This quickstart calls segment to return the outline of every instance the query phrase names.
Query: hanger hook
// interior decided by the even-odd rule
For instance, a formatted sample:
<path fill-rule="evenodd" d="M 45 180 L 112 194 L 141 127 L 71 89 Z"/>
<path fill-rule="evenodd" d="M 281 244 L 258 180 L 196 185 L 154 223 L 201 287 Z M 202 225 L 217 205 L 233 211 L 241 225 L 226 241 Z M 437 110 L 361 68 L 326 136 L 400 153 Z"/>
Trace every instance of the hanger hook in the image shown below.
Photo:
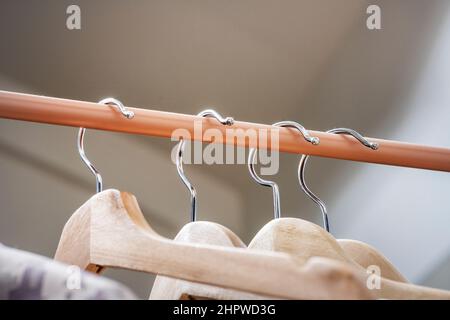
<path fill-rule="evenodd" d="M 85 128 L 81 127 L 78 133 L 77 145 L 79 154 L 82 160 L 89 169 L 96 179 L 96 193 L 102 192 L 103 188 L 103 183 L 101 174 L 99 172 L 86 156 L 84 149 L 84 138 L 86 130 Z M 114 105 L 118 108 L 122 115 L 129 119 L 134 117 L 133 111 L 127 110 L 125 106 L 118 100 L 114 98 L 105 98 L 97 103 L 102 104 Z"/>
<path fill-rule="evenodd" d="M 318 205 L 322 213 L 324 229 L 328 232 L 330 232 L 327 210 L 325 203 L 310 190 L 306 184 L 305 178 L 305 174 L 306 164 L 309 158 L 309 155 L 302 155 L 298 168 L 298 177 L 300 185 L 302 189 L 311 200 Z M 353 129 L 343 128 L 337 128 L 326 131 L 328 133 L 341 134 L 345 134 L 353 136 L 355 138 L 365 146 L 373 150 L 377 150 L 379 146 L 377 142 L 371 142 L 366 139 L 360 134 Z"/>
<path fill-rule="evenodd" d="M 197 193 L 195 188 L 190 182 L 186 176 L 183 169 L 183 156 L 185 145 L 185 141 L 181 138 L 177 147 L 176 162 L 176 166 L 178 174 L 184 184 L 190 192 L 191 200 L 191 221 L 195 222 L 197 218 Z M 206 117 L 212 117 L 219 121 L 221 124 L 225 125 L 230 126 L 234 124 L 234 120 L 232 117 L 228 117 L 224 118 L 219 113 L 214 110 L 210 109 L 206 109 L 197 114 L 197 116 Z"/>
<path fill-rule="evenodd" d="M 277 219 L 281 217 L 280 196 L 279 188 L 277 184 L 273 181 L 263 179 L 256 174 L 255 168 L 257 149 L 252 147 L 249 152 L 248 161 L 248 167 L 251 177 L 259 184 L 263 186 L 271 187 L 273 193 L 274 215 L 274 219 Z M 318 137 L 312 137 L 309 133 L 303 126 L 296 122 L 292 121 L 283 121 L 272 124 L 273 126 L 282 127 L 289 127 L 297 129 L 301 134 L 305 140 L 314 145 L 319 145 L 320 141 Z"/>

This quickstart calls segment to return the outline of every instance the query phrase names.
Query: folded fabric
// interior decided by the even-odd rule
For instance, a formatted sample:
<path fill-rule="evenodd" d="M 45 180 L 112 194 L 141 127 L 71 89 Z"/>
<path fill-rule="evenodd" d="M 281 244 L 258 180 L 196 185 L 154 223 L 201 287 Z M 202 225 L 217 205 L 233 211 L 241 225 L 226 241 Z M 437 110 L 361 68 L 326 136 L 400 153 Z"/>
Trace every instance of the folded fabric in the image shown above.
<path fill-rule="evenodd" d="M 67 265 L 39 255 L 7 247 L 0 244 L 0 299 L 5 300 L 20 300 L 25 299 L 40 300 L 44 299 L 77 300 L 131 299 L 138 299 L 127 287 L 112 280 L 100 277 L 97 275 L 81 270 L 76 266 Z"/>

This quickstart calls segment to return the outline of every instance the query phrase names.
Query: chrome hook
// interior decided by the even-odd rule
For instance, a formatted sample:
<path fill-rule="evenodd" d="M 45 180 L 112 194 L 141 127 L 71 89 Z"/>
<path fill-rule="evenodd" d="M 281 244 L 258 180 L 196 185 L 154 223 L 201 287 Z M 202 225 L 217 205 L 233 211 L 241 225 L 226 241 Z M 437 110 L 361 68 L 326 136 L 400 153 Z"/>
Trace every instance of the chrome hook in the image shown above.
<path fill-rule="evenodd" d="M 256 156 L 257 148 L 251 148 L 249 152 L 248 161 L 248 167 L 251 177 L 259 184 L 263 186 L 271 187 L 273 193 L 274 215 L 274 219 L 277 219 L 281 217 L 280 194 L 278 185 L 273 181 L 263 179 L 257 175 L 255 169 L 254 165 L 256 162 Z M 305 140 L 314 145 L 319 145 L 320 141 L 318 137 L 312 137 L 309 133 L 303 126 L 296 122 L 292 121 L 283 121 L 272 124 L 273 126 L 282 127 L 289 127 L 294 128 L 298 130 Z"/>
<path fill-rule="evenodd" d="M 102 177 L 98 170 L 95 167 L 89 160 L 86 155 L 84 149 L 84 137 L 86 130 L 85 128 L 80 128 L 78 133 L 77 144 L 79 154 L 82 160 L 91 172 L 96 178 L 96 193 L 100 193 L 103 189 L 103 184 Z M 97 103 L 102 104 L 114 105 L 118 108 L 122 115 L 124 115 L 128 119 L 134 118 L 134 113 L 126 108 L 120 101 L 114 98 L 105 98 Z"/>
<path fill-rule="evenodd" d="M 310 190 L 306 184 L 305 177 L 305 172 L 306 164 L 309 158 L 309 155 L 302 155 L 298 168 L 298 177 L 300 185 L 302 189 L 310 199 L 318 205 L 322 213 L 324 228 L 327 232 L 330 232 L 327 210 L 325 203 Z M 326 133 L 343 134 L 347 134 L 352 136 L 357 139 L 360 143 L 369 148 L 373 150 L 377 150 L 379 146 L 378 143 L 371 142 L 366 139 L 360 134 L 353 129 L 343 128 L 336 128 L 328 131 Z"/>
<path fill-rule="evenodd" d="M 189 181 L 184 172 L 183 167 L 183 154 L 185 146 L 185 141 L 181 139 L 177 147 L 176 165 L 178 174 L 182 181 L 189 191 L 191 196 L 191 220 L 192 222 L 196 221 L 197 217 L 197 193 L 195 188 Z M 224 118 L 219 113 L 211 109 L 207 109 L 200 112 L 197 116 L 206 117 L 212 117 L 219 121 L 221 124 L 225 125 L 230 126 L 234 124 L 234 120 L 232 117 L 228 117 Z"/>

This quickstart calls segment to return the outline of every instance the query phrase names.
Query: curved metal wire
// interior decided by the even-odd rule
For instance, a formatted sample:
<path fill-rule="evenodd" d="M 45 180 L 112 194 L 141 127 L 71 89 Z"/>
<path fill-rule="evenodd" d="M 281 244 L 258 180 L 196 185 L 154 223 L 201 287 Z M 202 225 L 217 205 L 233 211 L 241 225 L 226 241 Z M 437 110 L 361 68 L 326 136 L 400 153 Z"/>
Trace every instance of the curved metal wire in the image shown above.
<path fill-rule="evenodd" d="M 182 181 L 189 191 L 191 198 L 191 220 L 192 222 L 196 221 L 197 217 L 197 193 L 195 188 L 190 182 L 186 176 L 183 169 L 183 154 L 185 146 L 185 141 L 181 139 L 177 146 L 176 165 L 177 171 Z M 234 120 L 232 117 L 228 117 L 224 118 L 219 113 L 214 110 L 210 109 L 206 109 L 197 114 L 198 116 L 205 117 L 212 117 L 218 120 L 221 124 L 225 125 L 230 126 L 234 124 Z"/>
<path fill-rule="evenodd" d="M 311 200 L 318 205 L 320 209 L 322 214 L 323 222 L 324 229 L 328 232 L 330 232 L 329 222 L 327 210 L 325 203 L 318 197 L 312 192 L 306 184 L 305 175 L 306 164 L 309 158 L 309 155 L 302 155 L 298 168 L 298 177 L 300 185 L 302 189 Z M 371 142 L 366 139 L 360 134 L 353 129 L 343 128 L 337 128 L 326 131 L 328 133 L 341 134 L 345 134 L 353 136 L 355 138 L 365 146 L 373 150 L 377 150 L 379 146 L 376 142 Z"/>
<path fill-rule="evenodd" d="M 86 156 L 84 149 L 84 138 L 86 130 L 85 128 L 80 128 L 78 133 L 77 142 L 78 151 L 80 156 L 82 160 L 91 172 L 96 178 L 96 193 L 102 192 L 103 188 L 103 182 L 101 174 L 99 172 Z M 114 98 L 106 98 L 98 102 L 100 104 L 104 104 L 113 105 L 117 107 L 123 116 L 124 115 L 128 119 L 134 118 L 134 113 L 126 108 L 120 101 Z"/>
<path fill-rule="evenodd" d="M 254 165 L 256 163 L 256 159 L 257 149 L 253 148 L 249 150 L 248 163 L 248 167 L 251 177 L 259 184 L 263 186 L 271 187 L 273 194 L 274 215 L 274 219 L 277 219 L 281 217 L 280 196 L 279 188 L 277 184 L 273 181 L 263 179 L 257 175 Z"/>
<path fill-rule="evenodd" d="M 256 162 L 256 156 L 257 152 L 256 148 L 251 148 L 249 152 L 248 161 L 248 167 L 251 177 L 259 184 L 263 186 L 271 187 L 273 193 L 274 215 L 274 219 L 280 219 L 281 215 L 280 194 L 278 185 L 273 181 L 263 179 L 257 175 L 256 171 L 254 166 Z M 289 127 L 297 129 L 301 134 L 305 140 L 314 145 L 319 145 L 320 141 L 318 137 L 312 137 L 309 133 L 303 126 L 296 122 L 292 121 L 283 121 L 272 124 L 275 126 L 282 127 Z"/>

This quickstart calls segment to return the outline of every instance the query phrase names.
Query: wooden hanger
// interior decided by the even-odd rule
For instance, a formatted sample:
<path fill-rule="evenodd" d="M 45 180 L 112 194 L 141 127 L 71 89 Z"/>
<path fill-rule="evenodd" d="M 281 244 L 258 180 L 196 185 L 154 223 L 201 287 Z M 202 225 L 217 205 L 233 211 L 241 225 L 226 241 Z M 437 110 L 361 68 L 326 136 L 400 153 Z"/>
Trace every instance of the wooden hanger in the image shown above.
<path fill-rule="evenodd" d="M 273 299 L 273 297 L 258 295 L 240 291 L 196 283 L 157 275 L 151 292 L 150 299 L 163 300 L 171 299 L 182 300 L 212 299 L 221 300 L 244 300 L 267 299 Z M 237 235 L 227 228 L 221 225 L 215 223 L 203 221 L 189 223 L 184 226 L 174 240 L 187 243 L 200 243 L 216 245 L 227 247 L 235 247 L 246 248 L 245 244 L 241 241 Z M 249 245 L 248 250 L 255 249 L 269 250 L 288 252 L 292 254 L 294 252 L 289 244 L 296 242 L 288 239 L 293 235 L 285 237 L 280 236 L 272 243 L 267 241 L 267 235 L 274 231 L 277 227 L 269 225 L 265 227 L 272 229 L 263 233 L 259 233 Z M 352 245 L 357 241 L 351 240 L 338 240 L 339 245 L 344 249 L 349 259 L 344 261 L 352 263 L 355 261 L 365 269 L 378 261 L 374 257 L 379 253 L 375 250 L 368 253 L 363 251 L 363 258 L 359 259 L 354 259 L 362 252 L 359 252 L 360 248 L 365 248 L 369 245 L 358 246 L 352 255 L 348 253 L 353 249 Z M 390 269 L 378 264 L 380 268 L 381 273 L 385 279 L 396 280 L 392 275 L 383 273 Z M 276 234 L 283 234 L 278 230 Z M 341 259 L 338 255 L 336 259 Z M 366 266 L 362 263 L 368 263 Z M 310 255 L 315 253 L 309 252 Z"/>
<path fill-rule="evenodd" d="M 346 254 L 354 261 L 367 270 L 371 266 L 379 266 L 381 274 L 384 278 L 400 282 L 409 283 L 409 282 L 396 268 L 390 261 L 375 248 L 363 242 L 357 240 L 347 239 L 337 239 L 337 241 Z"/>
<path fill-rule="evenodd" d="M 76 211 L 65 226 L 56 254 L 56 259 L 70 264 L 74 264 L 89 270 L 98 271 L 107 266 L 123 268 L 161 274 L 172 277 L 278 297 L 303 299 L 312 298 L 323 298 L 370 297 L 370 292 L 361 284 L 362 276 L 356 274 L 354 268 L 336 261 L 330 261 L 314 258 L 307 261 L 303 268 L 292 257 L 271 252 L 253 252 L 236 248 L 225 248 L 203 245 L 190 245 L 178 243 L 158 235 L 146 222 L 134 196 L 114 190 L 108 190 L 97 194 Z M 98 173 L 89 162 L 83 159 L 100 182 Z M 267 276 L 266 268 L 274 274 Z"/>
<path fill-rule="evenodd" d="M 206 299 L 223 300 L 230 300 L 234 299 L 241 300 L 270 299 L 274 299 L 274 297 L 263 296 L 246 292 L 187 281 L 158 275 L 155 279 L 149 299 L 154 300 L 202 300 Z M 238 236 L 226 227 L 216 223 L 204 221 L 196 221 L 185 225 L 175 237 L 174 241 L 185 243 L 217 245 L 223 247 L 229 247 L 246 248 L 246 246 Z"/>
<path fill-rule="evenodd" d="M 102 191 L 102 176 L 85 155 L 83 144 L 85 129 L 80 127 L 78 138 L 78 151 L 83 161 L 96 178 L 97 194 L 92 197 L 73 214 L 64 227 L 54 259 L 98 273 L 106 267 L 116 267 L 158 274 L 181 279 L 285 298 L 303 299 L 352 298 L 370 298 L 371 294 L 364 285 L 361 278 L 354 277 L 354 270 L 347 265 L 325 260 L 311 260 L 303 268 L 298 265 L 293 257 L 281 254 L 258 252 L 247 252 L 239 248 L 232 248 L 195 244 L 186 244 L 166 239 L 155 232 L 146 221 L 133 195 L 113 189 Z M 133 112 L 127 110 L 120 101 L 110 98 L 100 102 L 115 105 L 126 118 L 130 119 L 134 116 Z M 233 122 L 227 117 L 226 123 Z M 180 151 L 184 144 L 180 143 Z M 206 114 L 212 113 L 207 110 Z"/>
<path fill-rule="evenodd" d="M 361 276 L 366 278 L 374 275 L 368 275 L 363 267 L 357 263 L 345 252 L 338 242 L 331 234 L 315 224 L 300 219 L 292 218 L 276 218 L 280 216 L 280 205 L 278 187 L 274 182 L 262 179 L 256 173 L 254 169 L 255 155 L 256 150 L 252 149 L 249 154 L 249 159 L 248 163 L 250 172 L 252 176 L 259 184 L 272 187 L 274 197 L 275 219 L 264 226 L 257 234 L 252 241 L 249 246 L 256 249 L 289 253 L 296 256 L 300 262 L 306 263 L 312 257 L 325 257 L 347 263 L 358 269 Z M 436 289 L 418 286 L 391 280 L 386 278 L 381 274 L 379 280 L 381 285 L 379 289 L 372 290 L 378 298 L 393 299 L 450 299 L 450 291 Z M 287 121 L 274 124 L 277 125 L 293 127 L 299 130 L 298 126 L 304 130 L 304 128 L 295 122 Z M 317 201 L 316 203 L 324 205 L 308 188 L 309 195 L 313 195 Z M 326 212 L 325 210 L 324 222 L 328 229 Z M 379 259 L 380 254 L 369 258 Z M 356 250 L 348 253 L 359 252 Z M 304 131 L 298 130 L 304 135 Z M 304 179 L 303 175 L 298 176 Z M 370 261 L 366 258 L 365 262 Z M 299 174 L 301 169 L 299 165 Z"/>
<path fill-rule="evenodd" d="M 363 267 L 367 268 L 374 265 L 379 267 L 384 278 L 407 283 L 407 280 L 386 257 L 373 247 L 363 242 L 354 240 L 342 239 L 336 240 L 352 260 L 353 260 Z M 298 177 L 299 183 L 302 189 L 309 198 L 318 205 L 322 213 L 324 223 L 324 227 L 329 233 L 329 225 L 326 204 L 310 190 L 306 183 L 305 177 L 306 165 L 310 156 L 302 155 L 298 168 Z M 369 141 L 366 139 L 359 133 L 354 130 L 346 128 L 336 128 L 327 131 L 327 133 L 338 134 L 344 134 L 354 138 L 363 146 L 371 150 L 378 150 L 379 146 L 377 143 Z"/>
<path fill-rule="evenodd" d="M 351 265 L 358 270 L 359 275 L 367 280 L 369 276 L 364 268 L 351 259 L 343 250 L 334 238 L 322 228 L 312 223 L 297 218 L 281 218 L 272 221 L 265 225 L 252 240 L 247 251 L 261 250 L 287 253 L 296 256 L 299 265 L 308 265 L 312 257 L 324 257 Z M 185 281 L 178 283 L 167 277 L 163 283 L 166 287 L 160 287 L 154 294 L 152 291 L 152 299 L 185 299 L 194 297 L 198 299 L 268 299 L 270 295 L 265 294 L 255 295 L 239 291 L 210 286 L 202 286 L 198 284 Z M 380 277 L 380 289 L 370 290 L 377 298 L 390 299 L 450 299 L 450 292 L 446 291 L 393 281 L 384 277 Z M 221 232 L 221 226 L 217 225 L 215 230 L 209 230 L 216 234 Z M 156 282 L 154 287 L 158 288 L 161 283 Z M 176 293 L 169 296 L 171 290 Z M 197 234 L 201 234 L 199 226 Z M 198 239 L 193 242 L 197 243 Z"/>
<path fill-rule="evenodd" d="M 183 140 L 178 143 L 175 161 L 178 175 L 190 193 L 191 205 L 191 222 L 183 227 L 174 239 L 175 242 L 216 245 L 224 247 L 231 247 L 246 248 L 245 245 L 237 235 L 227 228 L 219 224 L 205 221 L 196 221 L 197 215 L 197 194 L 196 190 L 184 173 L 183 164 L 183 156 L 185 144 Z M 166 277 L 158 275 L 154 282 L 150 296 L 150 299 L 216 299 L 220 300 L 235 299 L 256 299 L 261 296 L 250 293 L 186 281 L 178 279 Z M 232 117 L 225 118 L 213 110 L 204 110 L 197 115 L 205 117 L 207 116 L 212 117 L 224 125 L 231 125 L 234 121 Z"/>
<path fill-rule="evenodd" d="M 263 227 L 254 238 L 249 246 L 256 249 L 289 253 L 296 256 L 300 261 L 307 262 L 310 257 L 314 256 L 325 257 L 348 263 L 359 270 L 360 275 L 366 277 L 366 280 L 370 276 L 365 269 L 348 256 L 334 238 L 322 228 L 314 224 L 301 219 L 291 218 L 280 218 L 270 222 Z M 450 291 L 435 289 L 391 280 L 386 278 L 381 275 L 379 279 L 380 289 L 371 290 L 377 298 L 388 299 L 450 299 Z"/>
<path fill-rule="evenodd" d="M 150 299 L 185 299 L 194 297 L 197 299 L 236 299 L 240 300 L 247 299 L 267 299 L 268 297 L 252 295 L 244 292 L 216 287 L 200 285 L 200 284 L 163 277 L 157 277 L 154 283 Z M 233 232 L 221 225 L 204 222 L 193 222 L 182 229 L 175 239 L 179 241 L 206 243 L 227 246 L 231 246 L 234 239 L 238 239 L 239 246 L 242 247 L 243 243 Z M 380 261 L 378 252 L 373 250 L 368 253 L 367 248 L 372 249 L 369 246 L 349 240 L 342 240 L 343 247 L 348 249 L 350 256 L 354 255 L 358 259 L 357 261 L 368 265 L 364 267 L 379 263 Z M 256 149 L 251 149 L 248 162 L 250 174 L 259 184 L 272 187 L 274 198 L 274 204 L 275 218 L 280 218 L 280 203 L 278 186 L 274 183 L 270 181 L 261 179 L 256 173 L 253 165 L 255 161 Z M 192 211 L 191 216 L 194 220 L 196 216 L 196 192 L 194 187 L 184 173 L 182 162 L 184 144 L 181 141 L 178 146 L 177 157 L 176 161 L 178 173 L 191 194 L 191 207 Z M 312 144 L 319 142 L 310 137 L 308 133 L 303 127 L 296 123 L 289 122 L 283 122 L 282 125 L 287 125 L 300 131 L 305 139 Z M 267 250 L 266 244 L 267 240 L 259 233 L 250 244 L 249 249 L 260 247 Z M 402 279 L 395 274 L 388 273 L 385 275 L 386 264 L 382 264 L 380 268 L 384 277 L 388 279 L 391 275 L 393 280 Z M 270 250 L 279 251 L 284 251 L 285 247 L 276 245 L 274 246 L 269 246 Z M 282 236 L 279 240 L 286 241 L 287 246 L 290 239 Z M 270 237 L 274 235 L 269 232 L 265 232 L 264 235 Z M 353 259 L 343 259 L 343 261 L 354 263 Z M 275 236 L 285 235 L 285 233 L 275 234 Z M 309 256 L 314 256 L 314 252 L 309 252 Z M 277 228 L 270 228 L 274 233 Z M 341 258 L 338 254 L 336 258 Z M 306 262 L 305 258 L 302 262 Z"/>
<path fill-rule="evenodd" d="M 337 240 L 339 244 L 344 250 L 350 259 L 356 262 L 365 268 L 372 265 L 376 265 L 380 267 L 382 276 L 395 281 L 408 282 L 384 256 L 372 247 L 362 242 L 350 240 Z M 274 213 L 274 219 L 280 218 L 280 201 L 279 190 L 277 184 L 271 181 L 260 178 L 255 170 L 254 165 L 256 161 L 256 149 L 251 149 L 248 158 L 248 168 L 251 176 L 255 181 L 261 185 L 270 187 L 273 193 Z M 329 232 L 329 225 L 326 207 L 323 201 L 319 198 L 307 187 L 304 174 L 308 157 L 303 155 L 299 163 L 298 173 L 299 183 L 305 193 L 318 205 L 322 212 L 324 223 L 324 228 Z M 377 144 L 368 141 L 353 129 L 339 128 L 327 131 L 330 133 L 339 134 L 348 134 L 352 136 L 365 146 L 373 150 L 378 148 Z M 316 137 L 311 137 L 306 129 L 298 123 L 291 121 L 283 121 L 273 124 L 276 126 L 281 126 L 295 129 L 300 133 L 302 137 L 308 141 L 314 141 L 317 146 L 320 142 Z"/>
<path fill-rule="evenodd" d="M 372 294 L 366 287 L 361 275 L 356 273 L 355 269 L 344 263 L 318 258 L 308 260 L 305 265 L 296 258 L 288 254 L 199 244 L 187 244 L 167 239 L 156 233 L 146 221 L 133 194 L 111 189 L 96 194 L 74 213 L 64 227 L 54 259 L 96 272 L 106 267 L 114 267 L 146 272 L 212 285 L 265 295 L 291 299 L 372 299 Z"/>

